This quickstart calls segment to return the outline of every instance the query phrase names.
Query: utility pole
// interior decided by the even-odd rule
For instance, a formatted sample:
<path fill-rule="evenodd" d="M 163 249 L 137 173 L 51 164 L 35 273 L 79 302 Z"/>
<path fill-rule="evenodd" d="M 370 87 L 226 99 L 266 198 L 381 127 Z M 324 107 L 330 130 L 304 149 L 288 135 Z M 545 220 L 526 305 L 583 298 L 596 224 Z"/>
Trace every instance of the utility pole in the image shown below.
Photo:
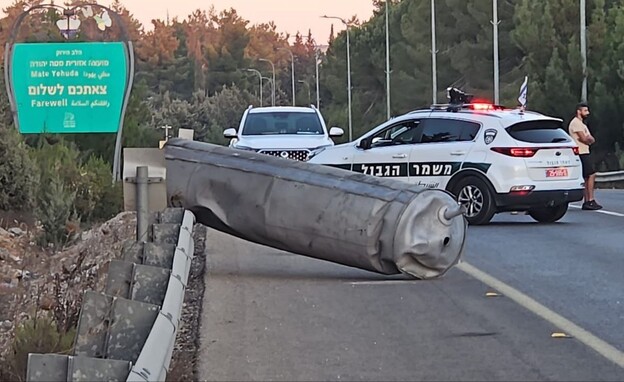
<path fill-rule="evenodd" d="M 269 62 L 272 68 L 272 78 L 273 76 L 272 83 L 272 106 L 275 106 L 275 68 L 274 64 L 271 60 L 262 58 L 260 58 L 259 61 Z"/>
<path fill-rule="evenodd" d="M 498 30 L 498 26 L 500 22 L 498 19 L 497 4 L 497 0 L 493 0 L 493 21 L 490 22 L 493 24 L 493 35 L 494 57 L 494 102 L 497 106 L 500 104 L 499 97 L 499 61 Z"/>
<path fill-rule="evenodd" d="M 582 65 L 583 77 L 581 99 L 584 103 L 587 101 L 587 66 L 586 27 L 586 0 L 580 0 L 580 45 L 582 61 Z"/>
<path fill-rule="evenodd" d="M 319 87 L 320 89 L 319 80 L 319 51 L 318 47 L 315 47 L 315 60 L 316 80 L 316 105 L 317 109 L 320 109 L 320 98 Z"/>
<path fill-rule="evenodd" d="M 385 19 L 386 41 L 386 82 L 387 104 L 387 119 L 390 119 L 391 114 L 391 110 L 390 87 L 390 60 L 389 37 L 389 0 L 386 0 Z"/>
<path fill-rule="evenodd" d="M 261 108 L 263 105 L 263 89 L 262 75 L 258 70 L 254 69 L 246 69 L 247 71 L 256 73 L 258 75 L 259 79 L 259 88 L 260 104 Z"/>
<path fill-rule="evenodd" d="M 353 138 L 352 129 L 352 107 L 351 92 L 352 88 L 351 83 L 351 77 L 350 54 L 350 48 L 349 27 L 349 23 L 344 19 L 339 17 L 333 16 L 329 16 L 325 15 L 321 18 L 328 18 L 340 20 L 344 24 L 346 28 L 346 43 L 347 65 L 347 79 L 348 101 L 348 112 L 349 138 L 349 142 L 351 142 Z"/>
<path fill-rule="evenodd" d="M 436 56 L 437 52 L 436 47 L 435 22 L 435 7 L 434 0 L 431 0 L 431 22 L 432 34 L 431 32 L 432 40 L 432 46 L 431 50 L 432 58 L 432 92 L 433 104 L 437 104 L 437 69 Z"/>
<path fill-rule="evenodd" d="M 295 87 L 295 83 L 294 62 L 294 56 L 292 52 L 289 48 L 280 48 L 280 50 L 284 50 L 288 51 L 291 57 L 291 72 L 292 92 L 292 100 L 293 106 L 296 106 L 295 95 L 296 90 Z"/>

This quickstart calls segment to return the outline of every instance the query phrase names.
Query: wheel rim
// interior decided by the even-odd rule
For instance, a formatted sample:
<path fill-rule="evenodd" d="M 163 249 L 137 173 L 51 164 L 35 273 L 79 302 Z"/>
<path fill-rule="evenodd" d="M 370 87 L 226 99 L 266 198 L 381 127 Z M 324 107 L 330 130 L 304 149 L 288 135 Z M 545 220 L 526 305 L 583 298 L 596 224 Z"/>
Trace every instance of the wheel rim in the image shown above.
<path fill-rule="evenodd" d="M 471 218 L 476 216 L 482 211 L 484 202 L 484 198 L 483 194 L 479 188 L 473 185 L 466 185 L 460 192 L 458 196 L 458 202 L 464 206 L 466 210 L 465 216 Z"/>

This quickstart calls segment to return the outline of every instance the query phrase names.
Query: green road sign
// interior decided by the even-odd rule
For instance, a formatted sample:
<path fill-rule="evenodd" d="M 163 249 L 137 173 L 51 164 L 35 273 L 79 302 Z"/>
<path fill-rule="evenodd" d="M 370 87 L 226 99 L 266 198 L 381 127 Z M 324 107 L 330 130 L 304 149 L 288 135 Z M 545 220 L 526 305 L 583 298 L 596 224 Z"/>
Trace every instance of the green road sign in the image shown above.
<path fill-rule="evenodd" d="M 17 111 L 17 120 L 20 132 L 24 134 L 35 133 L 116 133 L 119 129 L 126 89 L 128 72 L 128 60 L 124 44 L 120 42 L 85 42 L 83 43 L 20 43 L 14 45 L 11 67 L 12 88 Z"/>

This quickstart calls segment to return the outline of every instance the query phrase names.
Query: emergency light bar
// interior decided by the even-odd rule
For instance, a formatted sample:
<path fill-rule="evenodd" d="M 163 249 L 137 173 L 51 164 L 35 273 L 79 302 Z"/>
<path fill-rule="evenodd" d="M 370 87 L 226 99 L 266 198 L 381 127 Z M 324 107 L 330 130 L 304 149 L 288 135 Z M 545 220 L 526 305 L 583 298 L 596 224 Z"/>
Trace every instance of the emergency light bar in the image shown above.
<path fill-rule="evenodd" d="M 431 105 L 431 110 L 444 110 L 454 112 L 462 110 L 488 111 L 499 110 L 505 110 L 506 108 L 501 105 L 496 105 L 486 101 L 474 101 L 474 95 L 466 93 L 454 87 L 449 87 L 447 90 L 447 97 L 449 100 L 449 104 L 435 104 Z"/>

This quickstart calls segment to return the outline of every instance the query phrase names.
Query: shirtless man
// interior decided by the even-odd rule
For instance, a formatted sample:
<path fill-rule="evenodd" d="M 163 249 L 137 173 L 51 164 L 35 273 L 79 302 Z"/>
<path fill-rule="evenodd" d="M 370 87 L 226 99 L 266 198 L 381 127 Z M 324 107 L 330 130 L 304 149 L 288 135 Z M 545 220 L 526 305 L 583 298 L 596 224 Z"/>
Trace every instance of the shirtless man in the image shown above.
<path fill-rule="evenodd" d="M 569 133 L 579 147 L 579 151 L 582 167 L 583 177 L 585 181 L 584 200 L 582 207 L 583 210 L 598 210 L 604 208 L 594 200 L 595 171 L 590 152 L 590 147 L 595 141 L 584 121 L 588 117 L 590 113 L 588 105 L 582 102 L 577 105 L 576 110 L 576 115 L 569 124 Z"/>

